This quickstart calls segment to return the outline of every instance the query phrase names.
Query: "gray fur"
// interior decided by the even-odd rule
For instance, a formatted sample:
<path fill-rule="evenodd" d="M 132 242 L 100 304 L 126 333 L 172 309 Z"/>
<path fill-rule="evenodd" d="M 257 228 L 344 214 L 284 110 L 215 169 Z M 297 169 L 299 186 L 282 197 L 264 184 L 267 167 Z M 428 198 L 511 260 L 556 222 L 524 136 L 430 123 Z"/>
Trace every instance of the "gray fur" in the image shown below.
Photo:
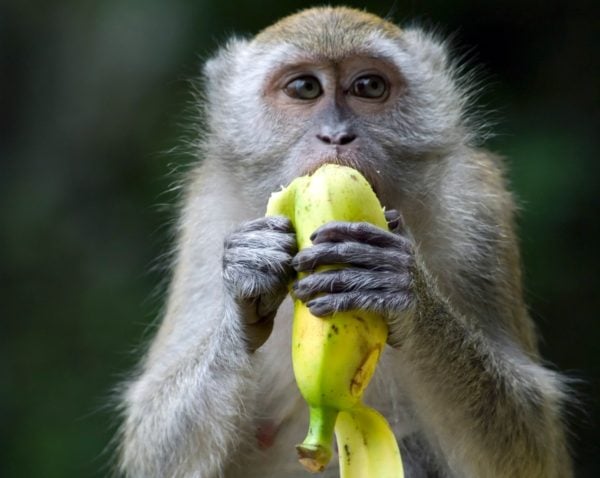
<path fill-rule="evenodd" d="M 263 344 L 270 334 L 276 312 L 288 292 L 287 288 L 293 276 L 292 259 L 297 250 L 295 235 L 289 219 L 281 217 L 267 217 L 244 223 L 241 227 L 227 236 L 223 254 L 223 280 L 225 289 L 238 309 L 239 314 L 245 324 L 246 341 L 250 351 L 254 351 Z"/>
<path fill-rule="evenodd" d="M 307 426 L 307 410 L 294 384 L 290 358 L 291 302 L 283 296 L 293 265 L 301 269 L 332 261 L 350 264 L 346 270 L 314 274 L 297 283 L 295 293 L 322 314 L 357 306 L 381 310 L 390 322 L 391 338 L 365 399 L 388 418 L 404 451 L 408 477 L 560 478 L 572 476 L 560 413 L 565 394 L 559 375 L 541 366 L 534 331 L 522 298 L 519 257 L 513 222 L 514 206 L 498 159 L 475 147 L 478 132 L 466 115 L 469 97 L 443 44 L 419 29 L 395 32 L 350 9 L 325 8 L 304 12 L 301 27 L 293 22 L 268 30 L 254 40 L 233 40 L 205 65 L 206 85 L 203 102 L 207 126 L 198 153 L 203 160 L 190 177 L 178 229 L 178 247 L 164 320 L 135 377 L 128 383 L 123 399 L 120 471 L 129 478 L 306 477 L 295 458 L 294 445 L 301 442 Z M 275 68 L 318 52 L 318 58 L 340 58 L 358 51 L 390 60 L 402 74 L 407 87 L 394 106 L 381 114 L 352 119 L 357 139 L 343 148 L 315 142 L 316 123 L 283 113 L 265 101 L 264 85 Z M 296 255 L 288 222 L 280 219 L 262 219 L 270 192 L 332 159 L 359 168 L 370 179 L 386 208 L 402 211 L 395 234 L 376 231 L 367 226 L 332 225 L 316 234 L 314 247 Z M 271 445 L 257 439 L 257 430 L 278 429 Z M 323 476 L 337 476 L 335 458 Z M 360 26 L 349 35 L 348 19 Z"/>
<path fill-rule="evenodd" d="M 414 249 L 410 241 L 406 236 L 393 234 L 367 223 L 344 223 L 332 222 L 316 230 L 312 237 L 313 247 L 301 251 L 294 257 L 292 264 L 298 272 L 314 271 L 321 265 L 344 265 L 343 269 L 314 272 L 293 284 L 293 294 L 307 304 L 314 315 L 323 317 L 336 312 L 344 312 L 354 310 L 366 310 L 381 314 L 387 318 L 390 329 L 388 342 L 393 346 L 399 345 L 396 339 L 397 334 L 396 325 L 415 304 L 412 281 L 412 271 L 414 267 Z"/>

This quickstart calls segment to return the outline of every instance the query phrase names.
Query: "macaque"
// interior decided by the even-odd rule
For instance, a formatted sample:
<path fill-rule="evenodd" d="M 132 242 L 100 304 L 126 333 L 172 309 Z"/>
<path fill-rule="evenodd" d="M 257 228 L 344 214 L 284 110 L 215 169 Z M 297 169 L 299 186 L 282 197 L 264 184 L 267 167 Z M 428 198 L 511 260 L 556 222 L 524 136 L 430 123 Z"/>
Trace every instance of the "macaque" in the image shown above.
<path fill-rule="evenodd" d="M 123 392 L 120 470 L 124 476 L 137 478 L 300 477 L 309 476 L 297 461 L 295 446 L 306 434 L 308 411 L 294 383 L 290 354 L 292 308 L 288 288 L 324 321 L 333 311 L 372 310 L 384 315 L 389 327 L 389 341 L 364 401 L 384 414 L 397 436 L 407 477 L 528 478 L 569 478 L 572 474 L 561 411 L 567 394 L 562 377 L 543 365 L 537 350 L 535 330 L 524 303 L 512 195 L 507 189 L 502 161 L 481 147 L 478 123 L 469 114 L 469 84 L 450 57 L 446 44 L 418 28 L 403 29 L 377 16 L 344 7 L 308 9 L 279 21 L 251 39 L 232 39 L 205 64 L 201 104 L 204 118 L 196 168 L 189 175 L 178 227 L 177 247 L 164 318 L 136 374 Z M 313 246 L 298 253 L 292 224 L 284 217 L 263 217 L 270 194 L 327 162 L 351 166 L 366 176 L 388 213 L 390 232 L 362 223 L 330 223 L 315 231 Z M 321 476 L 340 476 L 335 457 Z M 317 267 L 343 263 L 343 270 L 324 272 Z M 312 272 L 298 281 L 298 271 Z"/>

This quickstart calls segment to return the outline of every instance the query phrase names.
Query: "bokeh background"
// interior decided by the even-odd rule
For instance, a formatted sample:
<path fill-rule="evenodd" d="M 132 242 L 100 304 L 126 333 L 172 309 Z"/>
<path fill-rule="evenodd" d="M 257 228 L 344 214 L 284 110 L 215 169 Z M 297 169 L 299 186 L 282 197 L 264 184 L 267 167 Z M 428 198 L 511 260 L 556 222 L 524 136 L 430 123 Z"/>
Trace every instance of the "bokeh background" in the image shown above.
<path fill-rule="evenodd" d="M 177 195 L 172 186 L 190 162 L 185 146 L 193 130 L 190 80 L 196 77 L 202 60 L 233 32 L 249 35 L 280 17 L 310 4 L 293 0 L 193 0 L 53 1 L 1 0 L 0 15 L 0 475 L 4 477 L 108 477 L 113 451 L 110 442 L 118 422 L 112 401 L 113 389 L 132 369 L 160 311 L 167 272 L 160 258 L 168 251 Z M 550 364 L 576 378 L 580 403 L 569 411 L 578 477 L 600 477 L 598 410 L 600 358 L 599 197 L 599 16 L 591 1 L 564 1 L 505 0 L 501 2 L 453 0 L 344 2 L 400 21 L 414 21 L 453 36 L 454 51 L 479 67 L 487 88 L 479 100 L 497 122 L 497 135 L 487 146 L 508 158 L 512 185 L 522 204 L 520 223 L 528 300 L 543 336 L 542 349 Z"/>

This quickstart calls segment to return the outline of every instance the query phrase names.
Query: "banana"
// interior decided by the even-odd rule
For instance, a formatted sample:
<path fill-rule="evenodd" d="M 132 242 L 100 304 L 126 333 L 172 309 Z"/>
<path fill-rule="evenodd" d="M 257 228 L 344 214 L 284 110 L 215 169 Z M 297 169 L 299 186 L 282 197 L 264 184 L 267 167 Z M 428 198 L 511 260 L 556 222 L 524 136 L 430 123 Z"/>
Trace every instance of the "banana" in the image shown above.
<path fill-rule="evenodd" d="M 292 339 L 292 362 L 297 385 L 309 408 L 309 430 L 304 442 L 296 446 L 301 464 L 310 472 L 321 472 L 331 459 L 334 431 L 338 444 L 341 474 L 342 478 L 401 478 L 403 474 L 399 450 L 395 438 L 386 421 L 379 413 L 362 404 L 362 396 L 372 376 L 386 342 L 388 330 L 383 318 L 375 314 L 361 311 L 337 313 L 326 319 L 315 317 L 301 301 L 295 299 Z M 267 215 L 285 215 L 294 224 L 299 250 L 311 246 L 310 236 L 318 227 L 331 221 L 365 221 L 387 230 L 387 225 L 382 207 L 367 180 L 357 171 L 348 167 L 326 163 L 311 175 L 297 178 L 285 189 L 272 194 L 267 207 Z"/>
<path fill-rule="evenodd" d="M 375 410 L 364 405 L 360 405 L 348 410 L 339 412 L 335 427 L 335 433 L 339 451 L 340 477 L 345 478 L 403 478 L 403 467 L 396 439 L 385 418 Z"/>

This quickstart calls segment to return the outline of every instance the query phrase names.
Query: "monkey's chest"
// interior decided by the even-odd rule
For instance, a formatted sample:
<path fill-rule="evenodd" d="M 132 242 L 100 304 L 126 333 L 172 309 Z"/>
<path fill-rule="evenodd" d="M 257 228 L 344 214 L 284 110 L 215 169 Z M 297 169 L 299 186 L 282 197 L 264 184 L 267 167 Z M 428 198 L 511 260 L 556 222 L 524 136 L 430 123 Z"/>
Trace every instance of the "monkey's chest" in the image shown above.
<path fill-rule="evenodd" d="M 240 467 L 239 474 L 232 474 L 227 476 L 248 478 L 259 477 L 306 477 L 307 473 L 298 462 L 295 446 L 303 441 L 308 429 L 308 408 L 301 396 L 295 383 L 291 360 L 291 304 L 285 301 L 276 320 L 272 336 L 260 351 L 259 394 L 257 406 L 257 417 L 254 424 L 253 450 L 247 454 L 248 460 Z M 398 379 L 395 375 L 393 351 L 385 350 L 376 372 L 365 394 L 365 402 L 379 411 L 386 417 L 398 439 L 414 432 L 416 427 L 411 418 L 410 412 Z M 329 465 L 321 476 L 327 478 L 339 476 L 337 455 L 334 455 Z"/>
<path fill-rule="evenodd" d="M 292 381 L 289 385 L 290 393 L 280 397 L 283 402 L 294 404 L 285 410 L 275 401 L 270 402 L 272 406 L 270 410 L 266 407 L 262 409 L 262 417 L 256 422 L 255 445 L 255 451 L 247 454 L 248 459 L 233 477 L 237 478 L 274 477 L 306 478 L 307 473 L 298 462 L 295 446 L 302 442 L 308 429 L 308 409 Z M 383 406 L 385 402 L 382 397 L 372 400 L 365 400 L 375 406 L 386 415 L 398 438 L 410 433 L 414 428 L 404 421 L 400 414 L 389 416 L 394 409 L 390 406 Z M 339 477 L 337 450 L 334 449 L 334 455 L 325 471 L 320 476 L 324 478 L 330 478 Z"/>
<path fill-rule="evenodd" d="M 262 397 L 263 402 L 259 404 L 259 418 L 255 422 L 254 444 L 256 452 L 250 454 L 254 456 L 246 465 L 244 474 L 236 475 L 244 478 L 259 477 L 306 477 L 307 473 L 298 462 L 295 446 L 303 441 L 308 429 L 308 408 L 297 389 L 293 377 L 285 383 L 273 383 L 266 389 L 271 392 Z M 391 390 L 386 386 L 381 386 L 386 382 L 384 376 L 375 377 L 365 396 L 365 402 L 374 407 L 386 416 L 398 439 L 414 432 L 416 428 L 409 418 L 407 411 L 403 405 L 400 390 Z M 329 465 L 321 476 L 325 478 L 339 477 L 337 450 L 334 454 Z M 382 368 L 381 375 L 385 374 L 386 370 Z"/>

